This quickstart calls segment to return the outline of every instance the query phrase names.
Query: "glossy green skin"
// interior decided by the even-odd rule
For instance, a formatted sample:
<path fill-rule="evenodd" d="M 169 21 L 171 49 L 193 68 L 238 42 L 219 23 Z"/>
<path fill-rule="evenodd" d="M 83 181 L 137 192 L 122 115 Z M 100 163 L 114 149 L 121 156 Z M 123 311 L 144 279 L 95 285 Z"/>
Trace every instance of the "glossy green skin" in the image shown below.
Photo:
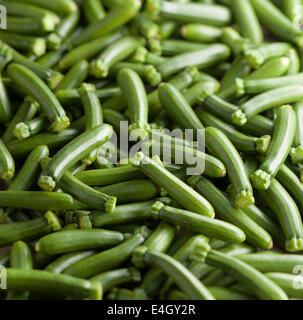
<path fill-rule="evenodd" d="M 60 257 L 53 261 L 45 267 L 45 270 L 50 272 L 57 273 L 61 273 L 67 268 L 71 265 L 85 258 L 97 253 L 97 251 L 92 250 L 88 250 L 86 251 L 78 251 L 65 254 L 60 256 Z"/>
<path fill-rule="evenodd" d="M 1 43 L 1 48 L 7 48 L 12 52 L 13 56 L 13 61 L 26 67 L 33 71 L 36 74 L 42 79 L 48 82 L 48 83 L 53 89 L 57 84 L 60 80 L 61 80 L 62 76 L 60 73 L 56 72 L 49 68 L 45 67 L 40 64 L 30 60 L 9 46 L 3 43 Z"/>
<path fill-rule="evenodd" d="M 54 125 L 54 130 L 59 133 L 69 126 L 69 121 L 66 115 L 64 110 L 57 99 L 51 91 L 42 80 L 31 71 L 23 66 L 19 64 L 10 64 L 7 70 L 9 75 L 22 89 L 26 93 L 30 95 L 37 100 L 41 107 L 44 111 L 48 118 Z"/>
<path fill-rule="evenodd" d="M 246 254 L 253 252 L 255 252 L 253 248 L 246 244 L 231 244 L 233 245 L 224 246 L 220 248 L 220 246 L 216 246 L 212 245 L 212 249 L 217 250 L 218 250 L 222 253 L 232 256 L 236 256 Z M 196 275 L 198 279 L 202 279 L 206 276 L 210 275 L 213 273 L 219 273 L 224 274 L 221 270 L 217 270 L 209 265 L 205 263 L 199 262 L 192 262 L 189 266 L 189 270 L 195 275 Z"/>
<path fill-rule="evenodd" d="M 40 35 L 45 33 L 48 31 L 53 31 L 55 27 L 54 25 L 46 30 L 42 23 L 42 20 L 38 18 L 32 18 L 12 17 L 7 17 L 7 31 L 10 32 L 21 34 L 32 35 Z"/>
<path fill-rule="evenodd" d="M 207 288 L 212 295 L 214 296 L 215 300 L 235 300 L 239 301 L 246 300 L 250 300 L 251 298 L 250 297 L 245 295 L 225 288 L 212 286 L 207 287 Z M 171 290 L 168 296 L 169 301 L 170 300 L 188 300 L 188 297 L 182 292 L 178 290 Z"/>
<path fill-rule="evenodd" d="M 74 251 L 94 249 L 105 248 L 114 246 L 120 244 L 124 239 L 123 234 L 119 232 L 99 229 L 91 229 L 89 230 L 70 230 L 62 231 L 50 234 L 43 237 L 38 240 L 35 245 L 36 251 L 51 255 L 67 253 Z"/>
<path fill-rule="evenodd" d="M 40 145 L 47 145 L 51 150 L 61 146 L 67 143 L 75 138 L 79 135 L 80 131 L 76 129 L 68 129 L 63 131 L 63 132 L 59 134 L 53 133 L 44 133 L 38 134 L 27 139 L 21 141 L 17 140 L 12 141 L 6 146 L 14 158 L 22 158 L 26 156 L 34 149 Z"/>
<path fill-rule="evenodd" d="M 274 42 L 276 43 L 271 43 L 263 44 L 254 48 L 254 47 L 249 48 L 244 51 L 244 52 L 249 64 L 254 68 L 257 69 L 262 66 L 265 62 L 273 58 L 285 56 L 288 52 L 291 47 L 288 43 L 280 42 Z"/>
<path fill-rule="evenodd" d="M 125 204 L 133 202 L 145 201 L 153 199 L 159 195 L 160 189 L 156 184 L 149 180 L 136 180 L 121 182 L 115 184 L 104 186 L 100 188 L 97 188 L 98 192 L 104 193 L 110 196 L 116 196 L 118 204 Z"/>
<path fill-rule="evenodd" d="M 158 24 L 157 24 L 148 16 L 141 13 L 140 13 L 136 15 L 132 21 L 132 27 L 136 34 L 139 30 L 139 33 L 143 36 L 148 39 L 158 38 L 159 36 L 159 29 Z"/>
<path fill-rule="evenodd" d="M 118 167 L 107 169 L 103 169 L 89 170 L 77 173 L 75 176 L 76 177 L 83 182 L 91 186 L 99 186 L 99 187 L 118 183 L 126 181 L 139 179 L 144 178 L 144 174 L 141 173 L 138 169 L 131 166 L 121 166 L 123 167 Z"/>
<path fill-rule="evenodd" d="M 101 252 L 80 261 L 71 266 L 64 271 L 64 274 L 70 275 L 75 277 L 79 277 L 86 278 L 91 277 L 101 272 L 113 269 L 129 259 L 134 249 L 143 243 L 146 237 L 147 236 L 137 233 L 130 238 L 130 239 L 115 247 Z"/>
<path fill-rule="evenodd" d="M 131 69 L 136 72 L 137 72 L 144 82 L 148 82 L 150 85 L 154 86 L 158 85 L 161 81 L 161 75 L 158 73 L 153 65 L 149 64 L 134 63 L 128 62 L 118 62 L 111 67 L 110 71 L 110 75 L 114 75 L 124 68 Z"/>
<path fill-rule="evenodd" d="M 27 35 L 23 35 L 12 33 L 5 33 L 0 31 L 0 40 L 15 48 L 16 49 L 34 54 L 38 56 L 42 56 L 45 53 L 46 49 L 46 43 L 44 39 Z"/>
<path fill-rule="evenodd" d="M 260 299 L 269 300 L 289 300 L 286 294 L 281 288 L 276 285 L 257 270 L 245 263 L 237 259 L 221 253 L 215 250 L 211 250 L 206 258 L 206 263 L 214 267 L 222 270 L 231 275 L 241 283 L 249 287 Z"/>
<path fill-rule="evenodd" d="M 209 291 L 213 294 L 216 300 L 236 300 L 240 301 L 247 300 L 252 300 L 252 297 L 249 297 L 251 296 L 236 292 L 235 291 L 220 287 L 210 286 L 212 287 L 207 287 Z"/>
<path fill-rule="evenodd" d="M 195 212 L 208 217 L 214 217 L 214 211 L 212 206 L 209 202 L 196 192 L 190 187 L 167 170 L 153 160 L 149 158 L 142 155 L 142 158 L 139 164 L 139 169 L 158 185 L 168 192 L 168 194 L 178 201 L 184 208 L 190 211 Z"/>
<path fill-rule="evenodd" d="M 277 225 L 277 223 L 273 220 L 261 210 L 261 209 L 254 205 L 252 205 L 247 208 L 242 209 L 243 212 L 256 223 L 269 233 L 275 240 L 275 244 L 282 244 L 285 240 L 281 227 Z"/>
<path fill-rule="evenodd" d="M 251 69 L 251 68 L 248 64 L 246 59 L 245 58 L 240 56 L 235 59 L 232 64 L 231 68 L 226 72 L 221 81 L 220 86 L 220 91 L 218 92 L 223 92 L 229 88 L 233 86 L 236 78 L 244 78 L 250 73 Z"/>
<path fill-rule="evenodd" d="M 294 198 L 296 202 L 300 209 L 303 208 L 303 185 L 296 174 L 290 169 L 285 165 L 282 165 L 282 166 L 277 174 L 276 178 L 290 193 Z"/>
<path fill-rule="evenodd" d="M 43 171 L 42 176 L 49 176 L 56 181 L 59 181 L 63 174 L 65 170 L 67 170 L 89 153 L 99 147 L 103 144 L 108 141 L 112 134 L 113 130 L 111 126 L 107 125 L 100 125 L 82 134 L 63 147 L 52 159 L 47 168 Z"/>
<path fill-rule="evenodd" d="M 113 287 L 117 287 L 126 283 L 133 282 L 133 281 L 137 282 L 140 281 L 140 272 L 136 269 L 131 267 L 129 268 L 124 268 L 108 271 L 95 276 L 89 279 L 92 281 L 100 282 L 104 293 Z"/>
<path fill-rule="evenodd" d="M 262 94 L 256 96 L 245 103 L 241 106 L 241 110 L 245 113 L 246 117 L 249 119 L 258 114 L 264 111 L 272 108 L 278 105 L 282 105 L 284 104 L 296 102 L 303 99 L 303 86 L 294 85 L 290 86 L 286 86 L 282 88 L 273 89 Z"/>
<path fill-rule="evenodd" d="M 80 14 L 78 10 L 77 11 L 63 17 L 60 21 L 60 22 L 56 28 L 55 33 L 55 35 L 59 36 L 60 40 L 58 41 L 61 43 L 57 44 L 60 46 L 64 40 L 67 40 L 69 36 L 73 36 L 73 32 L 74 32 L 76 28 L 80 18 Z M 50 38 L 52 34 L 48 37 Z M 56 43 L 55 46 L 56 48 Z"/>
<path fill-rule="evenodd" d="M 165 21 L 161 21 L 159 25 L 159 35 L 161 39 L 166 39 L 170 37 L 174 32 L 177 29 L 178 25 L 175 21 L 169 20 L 163 20 Z"/>
<path fill-rule="evenodd" d="M 245 125 L 241 126 L 241 130 L 242 130 L 247 133 L 250 134 L 257 136 L 270 135 L 272 134 L 274 125 L 272 120 L 261 115 L 257 115 L 248 120 L 248 121 Z"/>
<path fill-rule="evenodd" d="M 0 225 L 0 245 L 1 247 L 12 244 L 16 241 L 29 239 L 36 238 L 45 234 L 51 232 L 51 227 L 48 223 L 45 218 L 39 218 L 24 222 L 18 222 L 10 224 Z"/>
<path fill-rule="evenodd" d="M 39 0 L 21 0 L 21 2 L 22 2 L 46 8 L 59 14 L 68 14 L 76 11 L 77 7 L 73 1 L 69 0 L 54 0 L 50 3 Z"/>
<path fill-rule="evenodd" d="M 55 210 L 53 211 L 62 210 L 68 210 L 73 208 L 73 201 L 72 197 L 67 194 L 61 193 L 53 193 L 37 191 L 0 191 L 0 206 L 4 207 L 15 208 L 20 208 L 34 210 L 41 210 L 42 207 L 45 210 Z M 15 200 L 18 199 L 18 201 Z"/>
<path fill-rule="evenodd" d="M 10 251 L 10 267 L 12 268 L 16 268 L 20 269 L 29 270 L 33 269 L 33 264 L 32 255 L 30 250 L 27 244 L 21 241 L 16 241 L 13 245 Z M 26 291 L 22 292 L 13 292 L 9 291 L 7 295 L 6 300 L 27 300 L 30 293 Z"/>
<path fill-rule="evenodd" d="M 13 131 L 16 124 L 23 121 L 24 122 L 31 120 L 33 118 L 37 111 L 38 107 L 36 103 L 28 102 L 30 101 L 26 101 L 21 104 L 8 125 L 1 138 L 4 143 L 6 144 L 10 142 L 10 141 L 14 139 Z"/>
<path fill-rule="evenodd" d="M 88 62 L 84 60 L 82 60 L 69 70 L 60 83 L 56 86 L 55 91 L 73 89 L 78 88 L 83 82 L 86 78 L 88 74 L 88 70 L 89 66 Z"/>
<path fill-rule="evenodd" d="M 286 74 L 289 75 L 294 75 L 300 73 L 301 65 L 301 63 L 300 58 L 296 49 L 291 48 L 288 53 L 287 56 L 289 58 L 290 64 Z"/>
<path fill-rule="evenodd" d="M 138 48 L 142 45 L 142 39 L 136 36 L 126 36 L 117 40 L 111 44 L 106 48 L 101 53 L 97 58 L 97 59 L 92 61 L 90 69 L 91 74 L 98 78 L 103 78 L 107 76 L 111 66 L 120 61 L 125 59 L 129 56 Z"/>
<path fill-rule="evenodd" d="M 302 220 L 297 205 L 291 197 L 283 187 L 277 180 L 273 179 L 271 182 L 270 187 L 265 191 L 259 191 L 261 196 L 265 201 L 270 208 L 274 211 L 278 218 L 287 240 L 285 244 L 287 251 L 294 252 L 302 250 L 303 248 L 302 237 L 303 239 L 303 231 Z M 295 242 L 294 244 L 291 242 Z"/>
<path fill-rule="evenodd" d="M 262 254 L 258 253 L 252 254 L 245 254 L 237 257 L 242 261 L 250 265 L 258 270 L 263 273 L 270 272 L 278 272 L 287 273 L 291 274 L 296 266 L 302 265 L 303 260 L 303 256 L 298 254 L 279 254 L 265 253 L 263 252 Z"/>
<path fill-rule="evenodd" d="M 87 131 L 103 123 L 103 117 L 101 105 L 96 93 L 94 85 L 83 83 L 78 91 L 81 98 L 82 103 L 84 107 L 84 114 L 86 125 L 86 131 Z M 94 161 L 98 153 L 98 149 L 92 151 L 92 152 L 82 159 L 82 163 L 90 164 Z"/>
<path fill-rule="evenodd" d="M 130 122 L 129 130 L 136 129 L 142 129 L 146 131 L 150 130 L 149 129 L 148 122 L 148 104 L 146 92 L 142 81 L 138 74 L 134 71 L 130 69 L 123 69 L 118 72 L 117 80 L 125 99 L 129 110 L 129 114 Z M 141 138 L 143 139 L 147 136 L 142 133 L 143 137 Z"/>
<path fill-rule="evenodd" d="M 220 220 L 207 218 L 197 214 L 187 211 L 167 206 L 164 206 L 153 216 L 164 221 L 184 227 L 188 230 L 213 238 L 232 243 L 240 243 L 245 241 L 246 237 L 243 231 L 231 224 Z"/>
<path fill-rule="evenodd" d="M 263 64 L 259 69 L 255 70 L 250 74 L 245 77 L 245 79 L 250 80 L 255 80 L 265 78 L 270 78 L 279 77 L 283 75 L 288 70 L 289 66 L 289 59 L 284 56 L 280 57 L 274 58 Z"/>
<path fill-rule="evenodd" d="M 196 112 L 198 116 L 206 127 L 214 127 L 222 131 L 230 140 L 236 148 L 240 151 L 256 151 L 258 138 L 256 137 L 246 135 L 242 133 L 236 129 L 232 126 L 228 124 L 216 117 L 207 112 L 206 112 L 201 109 Z"/>
<path fill-rule="evenodd" d="M 302 10 L 301 6 L 302 4 L 300 0 L 290 0 L 288 1 L 282 0 L 282 9 L 286 16 L 294 23 L 296 23 L 298 18 L 301 18 L 301 16 L 297 16 L 303 11 L 300 10 Z"/>
<path fill-rule="evenodd" d="M 229 139 L 225 136 L 223 132 L 215 128 L 209 127 L 205 129 L 205 140 L 207 147 L 211 152 L 215 156 L 218 158 L 225 164 L 229 178 L 237 193 L 237 197 L 239 197 L 239 202 L 243 198 L 244 203 L 238 203 L 242 207 L 246 207 L 249 205 L 254 203 L 252 186 L 249 181 L 245 168 L 244 164 L 238 152 L 233 145 Z"/>
<path fill-rule="evenodd" d="M 136 203 L 117 206 L 114 211 L 114 212 L 108 215 L 106 214 L 100 214 L 100 212 L 92 212 L 91 217 L 93 226 L 98 228 L 103 226 L 112 225 L 116 225 L 134 223 L 147 221 L 152 219 L 151 206 L 154 204 L 155 200 L 145 201 Z"/>
<path fill-rule="evenodd" d="M 123 25 L 133 18 L 141 8 L 141 1 L 137 0 L 127 0 L 122 4 L 112 8 L 108 13 L 105 18 L 85 28 L 78 37 L 73 40 L 73 45 L 78 45 L 90 41 L 107 34 L 116 29 L 120 26 Z"/>
<path fill-rule="evenodd" d="M 261 170 L 269 175 L 271 179 L 274 178 L 285 161 L 289 154 L 294 138 L 296 131 L 296 125 L 297 121 L 295 112 L 291 106 L 283 106 L 278 108 L 276 114 L 276 118 L 274 124 L 274 130 L 273 134 L 272 141 L 267 152 L 263 161 L 258 170 Z M 263 188 L 256 183 L 254 183 L 254 173 L 251 177 L 254 187 L 258 189 Z M 269 186 L 266 184 L 265 188 Z M 254 172 L 257 173 L 258 171 Z"/>
<path fill-rule="evenodd" d="M 303 73 L 299 73 L 297 74 L 274 78 L 268 78 L 253 80 L 244 80 L 244 89 L 245 93 L 250 94 L 254 94 L 261 93 L 278 88 L 280 88 L 291 85 L 303 85 Z"/>
<path fill-rule="evenodd" d="M 1 5 L 2 4 L 6 6 L 7 13 L 8 15 L 25 17 L 42 18 L 46 16 L 52 17 L 51 18 L 57 23 L 60 21 L 59 16 L 54 13 L 53 12 L 43 8 L 41 8 L 41 6 L 30 5 L 32 4 L 21 3 L 18 1 L 11 1 L 7 2 L 1 1 Z"/>
<path fill-rule="evenodd" d="M 255 70 L 251 73 L 245 76 L 244 79 L 247 80 L 254 80 L 266 78 L 270 78 L 279 77 L 286 73 L 290 65 L 290 59 L 284 56 L 283 57 L 279 57 L 270 59 L 269 61 L 264 63 L 260 68 Z M 236 85 L 233 85 L 233 86 L 224 90 L 223 90 L 219 93 L 219 97 L 223 99 L 229 99 L 235 95 L 236 91 Z"/>
<path fill-rule="evenodd" d="M 303 116 L 303 103 L 301 102 L 297 102 L 299 103 L 295 104 L 294 108 L 297 118 L 297 128 L 294 140 L 294 147 L 298 147 L 303 146 L 303 125 L 301 120 Z"/>
<path fill-rule="evenodd" d="M 61 104 L 65 106 L 73 105 L 81 105 L 81 102 L 80 95 L 77 89 L 73 89 L 71 90 L 61 90 L 57 92 L 56 91 L 56 96 Z M 121 98 L 121 91 L 119 87 L 110 87 L 108 88 L 104 88 L 96 90 L 95 92 L 98 98 L 102 101 L 107 99 L 110 98 L 116 99 L 117 98 Z M 113 103 L 109 106 L 108 107 L 106 103 L 101 105 L 103 109 L 114 109 L 118 108 L 119 109 L 120 108 L 116 106 L 112 108 Z M 109 101 L 108 99 L 106 102 Z"/>
<path fill-rule="evenodd" d="M 57 50 L 51 51 L 47 53 L 43 56 L 36 60 L 36 62 L 44 67 L 51 68 L 52 68 L 57 65 L 62 58 L 64 54 L 64 53 L 67 49 L 67 47 L 63 45 Z"/>
<path fill-rule="evenodd" d="M 213 44 L 204 49 L 186 53 L 180 54 L 176 56 L 166 60 L 164 63 L 157 66 L 158 71 L 159 71 L 164 79 L 174 74 L 179 72 L 186 67 L 196 65 L 199 69 L 209 67 L 215 64 L 228 58 L 230 52 L 227 46 L 220 44 Z"/>
<path fill-rule="evenodd" d="M 34 149 L 29 155 L 12 183 L 9 185 L 8 190 L 11 191 L 25 191 L 30 190 L 36 181 L 38 176 L 41 171 L 40 166 L 40 160 L 45 157 L 48 157 L 49 153 L 49 148 L 45 145 L 40 145 Z"/>
<path fill-rule="evenodd" d="M 157 227 L 147 240 L 145 241 L 144 246 L 145 246 L 150 250 L 154 250 L 160 252 L 166 252 L 172 244 L 175 237 L 179 228 L 175 225 L 164 222 L 166 221 L 161 221 L 158 225 Z"/>
<path fill-rule="evenodd" d="M 174 244 L 168 249 L 167 254 L 173 256 L 171 257 L 175 259 L 182 263 L 183 263 L 188 259 L 190 255 L 196 247 L 200 242 L 202 237 L 202 243 L 203 241 L 203 236 L 194 236 L 191 232 L 186 232 L 180 236 L 178 240 L 174 242 Z M 163 284 L 167 279 L 166 274 L 159 268 L 153 265 L 147 272 L 143 278 L 139 288 L 140 289 L 144 290 L 145 294 L 149 297 L 154 298 L 161 288 Z"/>
<path fill-rule="evenodd" d="M 9 180 L 10 179 L 14 176 L 15 170 L 15 163 L 13 158 L 11 154 L 1 139 L 0 140 L 0 177 L 5 180 Z"/>
<path fill-rule="evenodd" d="M 218 96 L 214 95 L 209 95 L 211 96 L 206 97 L 204 101 L 204 106 L 206 107 L 207 111 L 211 113 L 228 123 L 232 123 L 231 116 L 233 112 L 237 111 L 237 107 L 234 105 L 225 101 Z M 273 130 L 273 121 L 264 117 L 260 115 L 257 115 L 248 120 L 247 124 L 241 127 L 243 129 L 255 135 L 262 135 L 271 134 Z"/>
<path fill-rule="evenodd" d="M 169 79 L 168 83 L 174 86 L 179 90 L 181 91 L 187 88 L 192 84 L 194 83 L 195 79 L 199 74 L 198 70 L 194 68 L 188 68 L 188 69 L 178 74 L 170 80 Z M 159 93 L 158 88 L 146 96 L 148 97 L 149 114 L 153 117 L 159 113 L 159 110 L 163 110 L 159 97 Z"/>
<path fill-rule="evenodd" d="M 254 43 L 263 43 L 263 32 L 261 26 L 259 22 L 256 14 L 249 0 L 243 0 L 245 1 L 237 0 L 231 0 L 231 7 L 240 30 L 240 31 L 244 37 L 250 39 Z"/>
<path fill-rule="evenodd" d="M 191 155 L 195 158 L 197 162 L 200 161 L 205 161 L 205 166 L 203 174 L 210 177 L 215 178 L 223 178 L 226 174 L 226 169 L 224 164 L 218 159 L 208 154 L 204 153 L 189 146 L 185 146 L 172 143 L 173 144 L 167 143 L 169 144 L 163 143 L 154 143 L 151 147 L 157 148 L 159 147 L 162 155 L 164 155 L 166 150 L 171 150 L 171 157 L 174 162 L 177 154 L 179 157 L 182 153 L 183 160 L 188 167 L 197 165 L 192 163 L 187 159 L 186 155 Z"/>
<path fill-rule="evenodd" d="M 227 27 L 222 30 L 222 34 L 221 38 L 222 42 L 228 46 L 231 50 L 234 56 L 238 56 L 243 53 L 244 50 L 249 42 L 249 41 L 242 37 L 241 36 L 238 31 L 233 28 L 229 27 Z"/>
<path fill-rule="evenodd" d="M 166 39 L 161 41 L 161 46 L 162 54 L 165 56 L 172 56 L 192 51 L 205 49 L 208 46 L 205 44 L 197 43 L 190 41 L 175 39 Z M 166 61 L 162 61 L 163 64 Z M 159 64 L 161 64 L 160 62 L 159 60 Z"/>
<path fill-rule="evenodd" d="M 89 298 L 90 296 L 97 297 L 96 301 L 101 299 L 101 288 L 93 286 L 93 282 L 77 278 L 59 274 L 55 274 L 50 272 L 39 270 L 23 270 L 11 268 L 7 268 L 7 287 L 12 290 L 17 291 L 21 291 L 25 289 L 29 290 L 31 292 L 36 292 L 40 294 L 45 294 L 52 295 L 56 297 L 65 297 L 70 296 L 76 298 Z"/>
<path fill-rule="evenodd" d="M 8 96 L 7 91 L 2 79 L 1 74 L 0 77 L 0 123 L 3 124 L 9 123 L 12 117 L 12 110 L 10 101 Z"/>
<path fill-rule="evenodd" d="M 159 268 L 165 273 L 172 278 L 177 285 L 181 288 L 183 292 L 188 295 L 190 299 L 195 300 L 215 300 L 211 294 L 197 278 L 185 267 L 178 261 L 172 257 L 166 254 L 148 249 L 145 247 L 143 247 L 147 249 L 143 257 L 145 263 L 150 264 Z"/>
<path fill-rule="evenodd" d="M 65 171 L 62 177 L 58 183 L 58 186 L 65 192 L 66 192 L 75 198 L 88 206 L 88 208 L 92 208 L 98 210 L 104 211 L 108 211 L 105 204 L 109 201 L 110 197 L 106 194 L 100 191 L 101 190 L 96 190 L 85 184 L 75 177 L 69 172 Z"/>
<path fill-rule="evenodd" d="M 33 267 L 32 255 L 30 250 L 28 246 L 25 242 L 20 241 L 16 241 L 13 245 L 10 251 L 10 266 L 13 268 L 18 268 L 27 270 L 31 270 Z"/>
<path fill-rule="evenodd" d="M 84 14 L 87 21 L 90 24 L 97 22 L 97 21 L 102 19 L 106 16 L 106 12 L 103 7 L 103 5 L 100 0 L 91 0 L 87 1 L 84 1 L 83 6 Z"/>
<path fill-rule="evenodd" d="M 225 7 L 217 5 L 209 5 L 198 3 L 187 3 L 185 4 L 181 3 L 177 3 L 166 1 L 161 1 L 160 8 L 161 17 L 162 17 L 183 22 L 193 22 L 204 23 L 210 25 L 219 26 L 223 26 L 228 25 L 231 19 L 231 14 L 229 9 Z"/>
<path fill-rule="evenodd" d="M 295 274 L 295 275 L 291 274 L 279 273 L 266 273 L 265 275 L 271 280 L 274 282 L 284 290 L 286 294 L 293 298 L 302 299 L 303 297 L 303 292 L 301 287 L 299 287 L 301 289 L 298 289 L 294 287 L 294 283 L 298 282 L 299 284 L 298 285 L 300 286 L 300 280 L 298 280 L 300 276 Z"/>
<path fill-rule="evenodd" d="M 73 50 L 65 54 L 63 58 L 59 61 L 59 69 L 66 69 L 72 66 L 80 61 L 85 59 L 89 60 L 98 54 L 101 50 L 115 41 L 122 37 L 123 33 L 120 29 L 107 35 L 102 36 L 94 40 L 74 48 Z"/>
<path fill-rule="evenodd" d="M 205 95 L 208 95 L 209 93 L 213 94 L 217 93 L 218 89 L 219 89 L 220 85 L 215 79 L 210 79 L 212 80 L 204 80 L 196 83 L 185 91 L 183 94 L 186 100 L 190 105 L 192 107 L 200 103 L 202 99 L 204 99 Z"/>
<path fill-rule="evenodd" d="M 235 225 L 242 230 L 243 230 L 246 235 L 248 242 L 254 246 L 259 247 L 265 249 L 270 249 L 273 245 L 271 237 L 265 230 L 252 219 L 241 210 L 234 207 L 228 199 L 215 185 L 205 178 L 201 177 L 196 181 L 194 185 L 195 189 L 210 201 L 214 206 L 216 212 L 220 218 L 231 223 Z"/>
<path fill-rule="evenodd" d="M 158 89 L 159 98 L 161 103 L 168 113 L 171 118 L 179 124 L 185 129 L 203 129 L 204 127 L 199 119 L 196 115 L 191 107 L 188 103 L 185 98 L 182 94 L 177 88 L 170 84 L 166 83 L 161 85 Z"/>
<path fill-rule="evenodd" d="M 261 22 L 278 37 L 284 39 L 291 41 L 294 41 L 294 38 L 300 33 L 300 29 L 295 26 L 274 4 L 267 0 L 263 1 L 264 0 L 252 0 L 251 2 Z"/>
<path fill-rule="evenodd" d="M 184 38 L 191 41 L 203 42 L 208 43 L 215 42 L 219 40 L 222 34 L 222 32 L 220 28 L 215 27 L 207 25 L 195 23 L 191 23 L 193 24 L 184 25 L 181 30 L 181 33 L 183 37 Z"/>

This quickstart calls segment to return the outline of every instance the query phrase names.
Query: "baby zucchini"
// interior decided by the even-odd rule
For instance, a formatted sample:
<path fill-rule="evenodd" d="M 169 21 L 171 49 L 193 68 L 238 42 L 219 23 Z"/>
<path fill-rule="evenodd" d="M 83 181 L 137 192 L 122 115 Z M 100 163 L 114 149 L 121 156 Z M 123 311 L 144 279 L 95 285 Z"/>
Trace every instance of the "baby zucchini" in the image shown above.
<path fill-rule="evenodd" d="M 112 135 L 113 131 L 112 127 L 108 125 L 100 125 L 82 134 L 63 147 L 52 159 L 46 169 L 42 173 L 39 179 L 38 184 L 42 189 L 50 191 L 54 189 L 56 185 L 56 182 L 58 182 L 66 170 L 83 158 L 83 157 L 109 140 Z"/>
<path fill-rule="evenodd" d="M 30 70 L 23 66 L 19 64 L 10 64 L 7 70 L 8 74 L 17 85 L 27 94 L 31 96 L 36 99 L 39 104 L 44 111 L 48 118 L 52 124 L 51 127 L 53 131 L 59 133 L 65 129 L 71 124 L 64 110 L 54 95 L 41 79 Z"/>
<path fill-rule="evenodd" d="M 217 213 L 220 218 L 236 226 L 242 230 L 245 234 L 248 242 L 254 246 L 259 248 L 268 249 L 272 248 L 273 244 L 272 238 L 265 229 L 264 229 L 251 218 L 241 210 L 239 208 L 235 208 L 223 192 L 218 189 L 214 184 L 207 179 L 203 177 L 193 176 L 188 179 L 188 183 L 214 205 L 215 212 Z"/>
<path fill-rule="evenodd" d="M 138 140 L 136 139 L 144 140 L 147 136 L 150 129 L 148 122 L 148 103 L 145 89 L 142 81 L 139 75 L 134 71 L 130 69 L 123 69 L 119 71 L 117 78 L 118 83 L 122 91 L 124 97 L 128 106 L 130 122 L 129 127 L 130 136 L 131 140 Z"/>
<path fill-rule="evenodd" d="M 219 252 L 215 250 L 211 250 L 208 254 L 206 258 L 206 263 L 216 268 L 218 268 L 231 275 L 241 283 L 249 287 L 251 291 L 257 295 L 260 299 L 269 300 L 288 300 L 286 293 L 277 285 L 257 270 L 249 265 L 235 258 Z"/>
<path fill-rule="evenodd" d="M 172 278 L 177 285 L 188 295 L 190 299 L 195 300 L 215 300 L 211 294 L 197 278 L 185 267 L 180 262 L 166 254 L 156 251 L 151 250 L 144 246 L 141 246 L 134 250 L 133 257 L 132 261 L 136 264 L 139 264 L 143 262 L 155 266 L 159 268 Z"/>
<path fill-rule="evenodd" d="M 188 230 L 200 234 L 202 234 L 208 237 L 214 238 L 231 243 L 239 243 L 244 242 L 246 238 L 244 232 L 235 226 L 229 223 L 215 219 L 208 218 L 192 212 L 179 209 L 164 205 L 163 203 L 158 201 L 152 206 L 153 218 L 168 222 L 177 225 L 184 227 Z"/>
<path fill-rule="evenodd" d="M 222 131 L 212 127 L 205 128 L 205 140 L 207 147 L 211 152 L 215 156 L 219 158 L 225 165 L 227 169 L 227 173 L 232 183 L 236 190 L 235 203 L 236 206 L 245 208 L 254 203 L 253 191 L 250 183 L 242 160 L 238 152 L 233 145 L 229 139 L 224 135 Z"/>
<path fill-rule="evenodd" d="M 79 299 L 87 298 L 93 300 L 101 300 L 102 294 L 102 289 L 100 283 L 92 282 L 85 280 L 60 274 L 55 274 L 47 271 L 39 270 L 24 270 L 12 268 L 7 268 L 6 272 L 7 276 L 7 286 L 9 290 L 16 291 L 21 291 L 26 290 L 40 294 L 50 295 L 58 298 L 59 297 L 63 298 L 72 297 Z"/>
<path fill-rule="evenodd" d="M 168 193 L 188 210 L 195 212 L 208 217 L 213 218 L 214 216 L 214 210 L 210 203 L 196 192 L 190 187 L 167 170 L 163 167 L 162 163 L 160 164 L 154 160 L 147 157 L 141 152 L 138 152 L 132 160 L 132 166 L 137 167 L 153 181 L 158 185 L 168 192 Z"/>
<path fill-rule="evenodd" d="M 114 231 L 105 230 L 99 229 L 91 229 L 89 230 L 73 230 L 61 231 L 56 233 L 52 233 L 41 238 L 36 242 L 35 247 L 35 251 L 44 253 L 52 255 L 66 253 L 74 251 L 83 250 L 103 248 L 114 246 L 119 244 L 124 241 L 124 237 L 122 233 Z"/>
<path fill-rule="evenodd" d="M 276 175 L 288 156 L 292 145 L 296 130 L 296 126 L 297 122 L 296 115 L 293 109 L 290 105 L 285 105 L 278 108 L 276 114 L 276 118 L 274 124 L 274 131 L 272 141 L 261 165 L 255 173 L 250 176 L 254 188 L 261 190 L 267 189 L 270 185 L 271 181 Z"/>
<path fill-rule="evenodd" d="M 266 190 L 260 191 L 260 194 L 270 208 L 274 211 L 277 216 L 286 238 L 285 247 L 286 251 L 291 252 L 303 251 L 303 228 L 301 216 L 298 208 L 296 204 L 289 194 L 277 180 L 273 179 L 268 189 Z"/>

